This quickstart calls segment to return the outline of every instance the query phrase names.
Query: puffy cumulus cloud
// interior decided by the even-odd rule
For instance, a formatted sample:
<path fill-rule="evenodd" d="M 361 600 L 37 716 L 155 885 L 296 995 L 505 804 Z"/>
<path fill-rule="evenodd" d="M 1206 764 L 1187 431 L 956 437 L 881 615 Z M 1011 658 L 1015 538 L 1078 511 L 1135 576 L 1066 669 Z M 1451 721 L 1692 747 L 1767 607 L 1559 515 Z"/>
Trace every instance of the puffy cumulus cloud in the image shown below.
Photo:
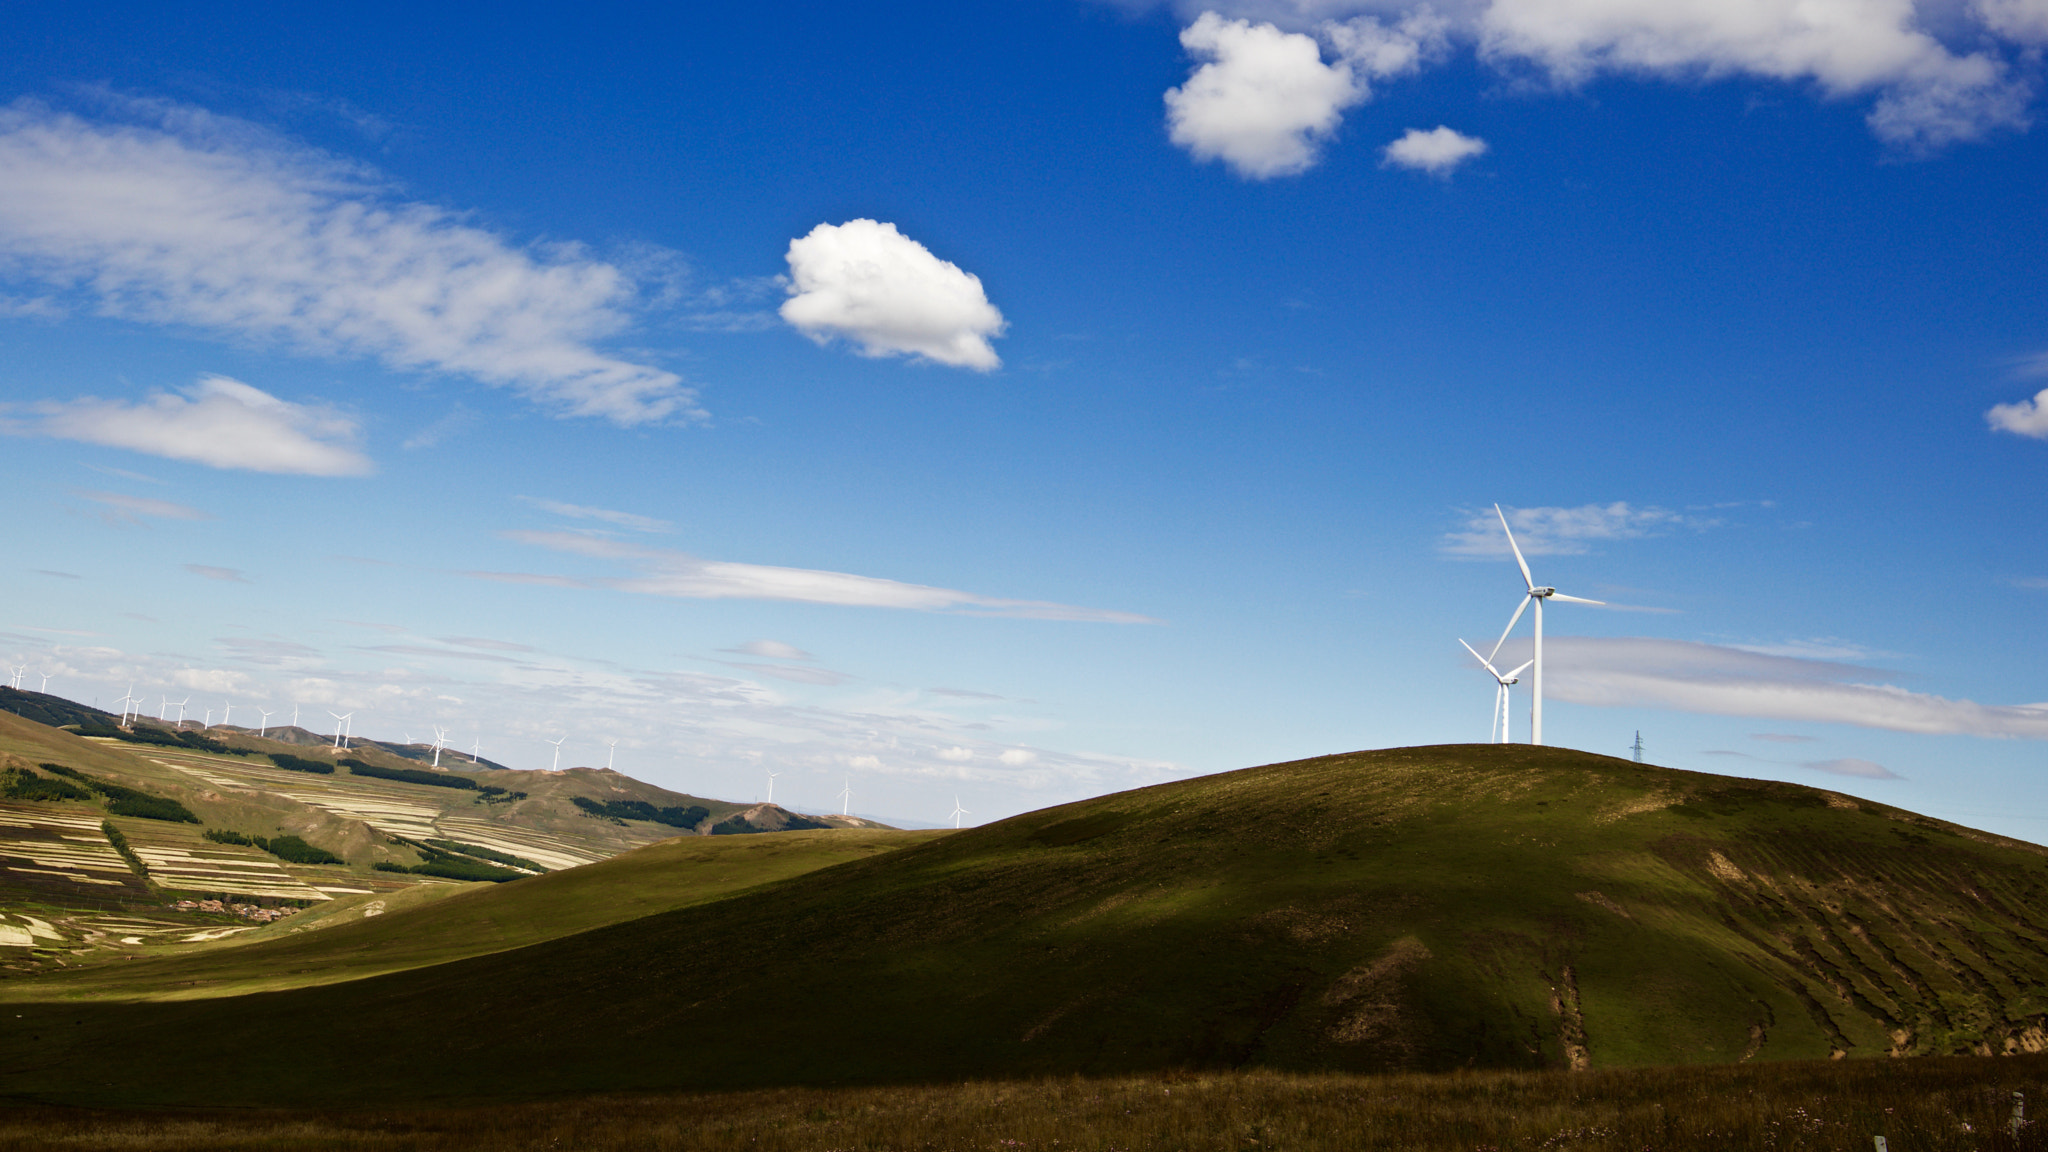
<path fill-rule="evenodd" d="M 1996 405 L 1985 414 L 1992 429 L 2039 439 L 2048 439 L 2048 389 L 2044 389 L 2032 398 L 2012 403 Z"/>
<path fill-rule="evenodd" d="M 1241 88 L 1247 95 L 1294 87 L 1320 93 L 1331 129 L 1347 102 L 1339 72 L 1348 60 L 1327 64 L 1301 50 L 1310 35 L 1348 18 L 1401 20 L 1443 14 L 1441 26 L 1449 37 L 1472 46 L 1484 63 L 1509 74 L 1535 71 L 1561 87 L 1575 87 L 1605 74 L 1687 81 L 1742 77 L 1810 86 L 1827 99 L 1869 99 L 1866 123 L 1877 137 L 1906 151 L 1921 151 L 2027 124 L 2031 92 L 2017 72 L 2048 39 L 2048 7 L 2039 0 L 1843 0 L 1822 4 L 1785 0 L 1458 0 L 1422 4 L 1409 0 L 1168 0 L 1164 3 L 1194 22 L 1188 30 L 1267 22 L 1277 35 L 1297 36 L 1292 55 L 1262 54 L 1281 75 L 1263 89 Z M 1310 164 L 1323 120 L 1297 110 L 1296 127 Z M 1159 7 L 1144 0 L 1109 0 L 1127 7 Z M 1946 43 L 1927 29 L 1944 28 Z"/>
<path fill-rule="evenodd" d="M 121 319 L 182 326 L 324 354 L 372 357 L 396 368 L 447 372 L 511 388 L 566 414 L 600 416 L 627 425 L 702 415 L 674 373 L 605 355 L 593 343 L 627 326 L 637 293 L 628 274 L 571 246 L 522 248 L 442 207 L 394 199 L 373 173 L 245 124 L 185 107 L 131 102 L 121 108 L 132 122 L 87 119 L 24 100 L 0 110 L 0 269 Z"/>
<path fill-rule="evenodd" d="M 996 598 L 955 590 L 845 573 L 708 560 L 685 553 L 574 533 L 518 531 L 503 534 L 509 539 L 563 553 L 615 561 L 638 571 L 624 578 L 584 579 L 557 576 L 497 573 L 468 573 L 482 578 L 577 587 L 598 587 L 641 594 L 690 599 L 757 599 L 1032 619 L 1119 623 L 1158 623 L 1141 615 L 1045 602 Z"/>
<path fill-rule="evenodd" d="M 788 246 L 789 297 L 779 309 L 782 319 L 821 345 L 840 337 L 852 342 L 860 354 L 872 357 L 908 355 L 936 363 L 985 371 L 1001 366 L 989 339 L 1002 335 L 1007 326 L 999 310 L 989 302 L 978 277 L 939 257 L 889 223 L 857 218 L 840 225 L 821 224 Z"/>
<path fill-rule="evenodd" d="M 29 405 L 27 419 L 8 419 L 1 426 L 12 432 L 80 441 L 225 469 L 319 476 L 364 475 L 374 470 L 370 461 L 357 448 L 361 430 L 355 421 L 328 408 L 287 402 L 248 384 L 214 374 L 203 378 L 181 395 L 159 392 L 138 403 L 92 398 Z"/>
<path fill-rule="evenodd" d="M 1655 506 L 1637 506 L 1622 502 L 1565 507 L 1503 508 L 1523 555 L 1584 555 L 1594 542 L 1640 538 L 1679 526 L 1706 527 L 1712 524 Z M 1464 512 L 1461 526 L 1442 537 L 1439 550 L 1454 556 L 1481 557 L 1507 557 L 1512 553 L 1494 509 Z"/>
<path fill-rule="evenodd" d="M 1422 171 L 1435 176 L 1447 176 L 1459 166 L 1485 153 L 1489 147 L 1484 140 L 1462 134 L 1444 125 L 1431 130 L 1411 129 L 1383 150 L 1384 164 Z"/>
<path fill-rule="evenodd" d="M 1299 174 L 1317 163 L 1322 148 L 1340 126 L 1343 111 L 1370 98 L 1370 80 L 1413 71 L 1440 28 L 1433 16 L 1421 11 L 1391 30 L 1370 16 L 1319 25 L 1318 37 L 1206 11 L 1179 34 L 1184 49 L 1201 61 L 1184 84 L 1165 93 L 1169 139 L 1201 160 L 1220 160 L 1246 179 L 1266 179 Z M 1335 59 L 1324 62 L 1325 44 Z"/>
<path fill-rule="evenodd" d="M 1913 692 L 1878 681 L 1886 674 L 1872 669 L 1825 661 L 1764 654 L 1730 647 L 1664 639 L 1553 637 L 1545 641 L 1545 692 L 1552 699 L 1590 706 L 1659 707 L 1691 712 L 1792 721 L 1832 723 L 1919 734 L 1951 734 L 2048 740 L 2048 704 L 1990 705 Z M 1518 662 L 1529 657 L 1529 641 L 1518 639 L 1503 647 L 1507 660 Z"/>

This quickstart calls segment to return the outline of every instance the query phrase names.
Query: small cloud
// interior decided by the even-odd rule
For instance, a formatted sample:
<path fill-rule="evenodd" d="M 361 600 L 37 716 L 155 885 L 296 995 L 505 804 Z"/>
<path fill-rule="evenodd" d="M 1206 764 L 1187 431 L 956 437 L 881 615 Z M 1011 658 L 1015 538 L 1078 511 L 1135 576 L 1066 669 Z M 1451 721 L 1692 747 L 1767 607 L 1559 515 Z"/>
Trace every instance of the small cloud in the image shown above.
<path fill-rule="evenodd" d="M 850 767 L 870 769 L 878 769 L 882 766 L 879 758 L 872 755 L 861 755 L 850 758 L 847 762 Z"/>
<path fill-rule="evenodd" d="M 2044 389 L 2032 398 L 2006 404 L 1995 405 L 1984 414 L 1992 429 L 2037 439 L 2048 439 L 2048 389 Z"/>
<path fill-rule="evenodd" d="M 720 650 L 726 652 L 768 658 L 792 660 L 812 660 L 815 656 L 803 650 L 779 641 L 762 639 L 750 641 L 733 648 Z"/>
<path fill-rule="evenodd" d="M 1012 748 L 1004 751 L 998 756 L 998 760 L 1006 766 L 1021 766 L 1034 762 L 1037 758 L 1037 754 L 1029 750 Z"/>
<path fill-rule="evenodd" d="M 1605 505 L 1593 504 L 1570 507 L 1503 508 L 1523 555 L 1576 555 L 1588 552 L 1593 542 L 1647 537 L 1676 527 L 1710 528 L 1716 521 L 1693 518 L 1659 507 L 1616 502 Z M 1507 537 L 1493 508 L 1465 512 L 1463 526 L 1443 536 L 1439 549 L 1446 554 L 1465 557 L 1503 557 L 1511 554 Z"/>
<path fill-rule="evenodd" d="M 521 496 L 520 500 L 540 510 L 568 518 L 595 520 L 634 531 L 653 533 L 673 531 L 674 526 L 671 522 L 626 512 L 543 499 Z"/>
<path fill-rule="evenodd" d="M 975 691 L 941 687 L 926 688 L 926 691 L 934 695 L 956 698 L 971 699 L 1002 700 L 1007 698 L 995 694 Z"/>
<path fill-rule="evenodd" d="M 140 517 L 185 520 L 209 520 L 212 516 L 193 508 L 172 502 L 108 492 L 85 490 L 72 490 L 72 495 L 107 506 L 114 511 L 102 515 L 110 523 L 140 524 Z"/>
<path fill-rule="evenodd" d="M 452 645 L 495 651 L 530 653 L 537 650 L 529 646 L 510 642 L 482 638 L 464 637 L 444 637 L 442 642 Z"/>
<path fill-rule="evenodd" d="M 1871 761 L 1851 758 L 1841 758 L 1821 761 L 1802 762 L 1799 766 L 1811 770 L 1840 775 L 1869 779 L 1899 780 L 1903 778 L 1884 766 Z"/>
<path fill-rule="evenodd" d="M 1749 739 L 1767 742 L 1780 743 L 1807 743 L 1816 742 L 1818 738 L 1802 735 L 1774 733 L 1756 733 L 1750 735 Z"/>
<path fill-rule="evenodd" d="M 1383 165 L 1421 171 L 1433 176 L 1448 177 L 1456 168 L 1488 151 L 1488 144 L 1482 139 L 1463 135 L 1444 126 L 1428 131 L 1411 129 L 1383 150 Z"/>
<path fill-rule="evenodd" d="M 940 759 L 955 763 L 963 763 L 971 761 L 974 756 L 973 750 L 965 747 L 955 746 L 938 750 L 936 754 Z"/>
<path fill-rule="evenodd" d="M 856 218 L 841 225 L 821 224 L 789 245 L 790 297 L 779 309 L 782 319 L 821 345 L 841 336 L 853 342 L 859 355 L 874 357 L 907 355 L 946 365 L 989 371 L 1001 365 L 988 339 L 1001 336 L 1007 326 L 999 310 L 989 302 L 979 279 L 899 232 L 894 224 Z"/>
<path fill-rule="evenodd" d="M 289 403 L 249 385 L 224 376 L 207 375 L 181 396 L 158 391 L 140 403 L 92 398 L 28 405 L 35 419 L 6 423 L 7 431 L 97 444 L 224 469 L 316 476 L 365 475 L 375 469 L 355 447 L 360 430 L 356 422 L 330 409 Z"/>
<path fill-rule="evenodd" d="M 185 569 L 193 574 L 219 581 L 241 583 L 249 583 L 242 571 L 238 569 L 196 564 L 185 564 Z"/>
<path fill-rule="evenodd" d="M 48 576 L 71 579 L 83 579 L 79 574 L 53 570 L 39 569 L 35 569 L 35 573 Z"/>

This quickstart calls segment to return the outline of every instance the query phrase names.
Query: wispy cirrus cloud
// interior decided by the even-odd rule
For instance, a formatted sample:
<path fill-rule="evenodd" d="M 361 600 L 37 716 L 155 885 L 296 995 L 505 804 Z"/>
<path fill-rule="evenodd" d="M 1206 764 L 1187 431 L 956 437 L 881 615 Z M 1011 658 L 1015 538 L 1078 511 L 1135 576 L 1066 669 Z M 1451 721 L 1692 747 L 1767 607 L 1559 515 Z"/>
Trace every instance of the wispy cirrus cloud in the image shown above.
<path fill-rule="evenodd" d="M 700 417 L 694 394 L 674 373 L 600 352 L 595 343 L 628 327 L 636 301 L 636 286 L 624 271 L 571 245 L 520 246 L 444 207 L 397 198 L 383 179 L 364 167 L 290 142 L 254 125 L 182 105 L 105 98 L 113 114 L 93 120 L 23 99 L 0 110 L 0 271 L 108 316 L 278 344 L 314 354 L 369 357 L 395 368 L 445 372 L 512 389 L 563 414 L 602 417 L 623 425 Z"/>
<path fill-rule="evenodd" d="M 1849 664 L 1685 641 L 1645 638 L 1595 638 L 1562 636 L 1545 638 L 1545 691 L 1548 698 L 1589 706 L 1669 708 L 1682 711 L 1790 721 L 1829 723 L 1920 734 L 1949 734 L 2048 740 L 2048 703 L 1993 705 L 1914 692 L 1884 682 L 1886 672 Z M 1529 641 L 1519 637 L 1503 647 L 1503 660 L 1517 663 L 1529 657 Z"/>
<path fill-rule="evenodd" d="M 357 422 L 329 408 L 290 403 L 245 383 L 224 376 L 207 375 L 181 395 L 159 392 L 138 403 L 90 398 L 25 405 L 29 419 L 7 418 L 0 408 L 0 430 L 97 444 L 224 469 L 318 476 L 364 475 L 375 469 L 356 447 L 361 431 Z"/>
<path fill-rule="evenodd" d="M 249 583 L 243 571 L 235 568 L 196 564 L 185 564 L 185 569 L 192 574 L 216 581 L 235 583 Z"/>
<path fill-rule="evenodd" d="M 589 578 L 511 573 L 465 573 L 487 579 L 608 589 L 639 594 L 690 599 L 755 599 L 1030 619 L 1112 623 L 1160 623 L 1155 619 L 1136 614 L 1046 602 L 998 598 L 956 590 L 846 573 L 709 560 L 684 553 L 573 532 L 515 531 L 503 533 L 504 538 L 556 552 L 615 562 L 635 572 L 626 577 Z"/>
<path fill-rule="evenodd" d="M 209 514 L 189 506 L 168 501 L 103 491 L 73 489 L 71 495 L 105 506 L 108 510 L 100 515 L 111 524 L 140 525 L 143 517 L 180 520 L 212 520 Z"/>
<path fill-rule="evenodd" d="M 1523 555 L 1583 555 L 1599 542 L 1642 538 L 1685 527 L 1702 529 L 1719 522 L 1659 507 L 1617 502 L 1566 507 L 1502 507 Z M 1460 525 L 1442 537 L 1438 550 L 1451 556 L 1495 558 L 1511 556 L 1508 539 L 1493 508 L 1463 511 Z"/>
<path fill-rule="evenodd" d="M 632 513 L 532 497 L 520 496 L 519 500 L 539 510 L 567 518 L 593 520 L 640 532 L 655 533 L 672 531 L 674 526 L 672 522 Z"/>

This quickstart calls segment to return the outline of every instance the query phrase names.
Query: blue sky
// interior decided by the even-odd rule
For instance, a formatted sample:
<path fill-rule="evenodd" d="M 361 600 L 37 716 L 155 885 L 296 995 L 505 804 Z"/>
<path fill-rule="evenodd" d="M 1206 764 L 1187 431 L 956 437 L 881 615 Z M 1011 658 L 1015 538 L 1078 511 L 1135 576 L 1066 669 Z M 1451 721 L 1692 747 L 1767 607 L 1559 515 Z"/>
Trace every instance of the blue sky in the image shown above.
<path fill-rule="evenodd" d="M 1554 606 L 1548 617 L 1547 740 L 1622 756 L 1638 728 L 1657 763 L 1822 784 L 2037 840 L 2048 838 L 2048 680 L 2039 669 L 2048 551 L 2027 501 L 2048 467 L 2042 189 L 2042 0 L 1805 9 L 1775 0 L 1720 4 L 1491 0 L 1442 6 L 1302 0 L 1180 6 L 1068 1 L 1009 5 L 782 6 L 758 11 L 273 9 L 20 5 L 0 63 L 0 426 L 10 479 L 0 656 L 65 695 L 253 711 L 354 711 L 357 734 L 424 739 L 436 724 L 512 766 L 605 762 L 667 786 L 724 797 L 827 806 L 850 780 L 856 812 L 939 823 L 958 799 L 976 821 L 1180 775 L 1365 747 L 1484 740 L 1493 684 L 1456 641 L 1491 644 L 1522 592 L 1490 505 L 1506 506 L 1540 581 L 1615 607 Z"/>

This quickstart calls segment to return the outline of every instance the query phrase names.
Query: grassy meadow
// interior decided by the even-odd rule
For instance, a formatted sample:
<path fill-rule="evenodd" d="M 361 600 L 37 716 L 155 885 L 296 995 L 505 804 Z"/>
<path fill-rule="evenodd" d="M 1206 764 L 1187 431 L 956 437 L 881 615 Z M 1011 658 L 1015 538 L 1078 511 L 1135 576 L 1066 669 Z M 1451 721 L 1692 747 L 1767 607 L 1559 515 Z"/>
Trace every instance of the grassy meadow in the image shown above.
<path fill-rule="evenodd" d="M 506 1152 L 531 1149 L 774 1152 L 1350 1152 L 1638 1152 L 1642 1150 L 1866 1150 L 1883 1134 L 1895 1152 L 1986 1152 L 2048 1148 L 2041 1124 L 2010 1131 L 2014 1091 L 2025 1092 L 2030 1111 L 2048 1103 L 2048 1057 L 1930 1058 L 1906 1061 L 1799 1062 L 1598 1072 L 1496 1072 L 1362 1076 L 1275 1073 L 1172 1073 L 1140 1077 L 1047 1079 L 839 1089 L 794 1087 L 723 1093 L 615 1096 L 470 1107 L 377 1107 L 348 1111 L 181 1110 L 168 1112 L 116 1112 L 42 1106 L 0 1107 L 0 1152 L 53 1149 L 201 1152 L 272 1149 L 378 1152 Z"/>

